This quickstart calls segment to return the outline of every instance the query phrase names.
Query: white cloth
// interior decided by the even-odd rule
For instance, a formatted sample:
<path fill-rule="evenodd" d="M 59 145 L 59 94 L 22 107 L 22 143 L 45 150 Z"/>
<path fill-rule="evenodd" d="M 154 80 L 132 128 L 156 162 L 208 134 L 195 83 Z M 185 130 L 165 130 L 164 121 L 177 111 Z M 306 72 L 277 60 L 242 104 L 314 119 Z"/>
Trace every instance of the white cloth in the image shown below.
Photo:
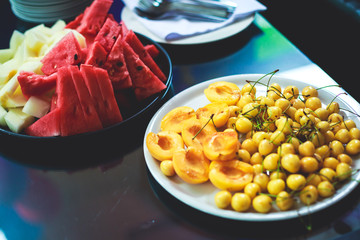
<path fill-rule="evenodd" d="M 230 0 L 238 4 L 234 12 L 229 19 L 219 23 L 200 21 L 194 21 L 183 18 L 178 18 L 162 20 L 150 20 L 136 15 L 139 21 L 150 31 L 161 38 L 167 41 L 175 40 L 197 35 L 209 32 L 221 28 L 237 21 L 257 12 L 266 10 L 266 7 L 262 4 L 255 0 Z M 126 6 L 133 10 L 136 6 L 138 0 L 123 0 Z"/>

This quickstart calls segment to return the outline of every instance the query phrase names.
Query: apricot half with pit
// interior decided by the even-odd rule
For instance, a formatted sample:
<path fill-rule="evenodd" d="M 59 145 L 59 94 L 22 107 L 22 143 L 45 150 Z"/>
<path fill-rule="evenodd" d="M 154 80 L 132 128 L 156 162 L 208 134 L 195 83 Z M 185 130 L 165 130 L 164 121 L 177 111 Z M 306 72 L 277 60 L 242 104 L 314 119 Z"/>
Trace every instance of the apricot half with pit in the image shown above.
<path fill-rule="evenodd" d="M 235 84 L 230 82 L 220 81 L 219 81 L 209 85 L 204 91 L 204 93 L 207 99 L 211 102 L 223 102 L 229 105 L 233 105 L 237 103 L 239 101 L 240 97 L 240 91 L 239 87 Z"/>
<path fill-rule="evenodd" d="M 195 111 L 193 108 L 186 106 L 182 106 L 173 109 L 164 116 L 161 121 L 160 127 L 162 131 L 169 130 L 174 131 L 180 134 L 182 130 L 184 125 L 188 121 L 190 121 L 197 118 L 196 117 Z"/>
<path fill-rule="evenodd" d="M 179 149 L 174 152 L 173 159 L 173 166 L 177 175 L 183 180 L 188 183 L 193 184 L 199 184 L 208 181 L 209 169 L 210 161 L 206 158 L 201 149 L 194 147 L 189 147 L 186 149 Z"/>
<path fill-rule="evenodd" d="M 216 132 L 212 134 L 206 138 L 203 144 L 204 153 L 207 158 L 214 161 L 216 160 L 220 161 L 224 161 L 234 159 L 236 156 L 236 154 L 240 147 L 240 142 L 239 142 L 237 133 L 234 131 L 228 131 L 226 132 Z"/>
<path fill-rule="evenodd" d="M 212 161 L 210 165 L 209 178 L 213 185 L 218 188 L 223 190 L 234 191 L 239 191 L 243 190 L 246 185 L 252 181 L 253 177 L 253 167 L 249 164 L 236 159 L 235 160 L 223 161 Z"/>
<path fill-rule="evenodd" d="M 184 143 L 182 137 L 177 133 L 173 131 L 160 131 L 160 132 L 156 134 L 152 132 L 149 133 L 146 138 L 146 144 L 149 151 L 152 156 L 156 159 L 160 161 L 168 160 L 172 160 L 174 151 L 177 149 L 184 149 Z"/>
<path fill-rule="evenodd" d="M 230 111 L 228 105 L 225 103 L 216 102 L 205 105 L 204 107 L 197 109 L 196 114 L 197 118 L 203 121 L 206 120 L 204 121 L 210 120 L 209 123 L 214 125 L 218 128 L 224 126 L 227 122 L 230 116 Z"/>
<path fill-rule="evenodd" d="M 191 121 L 187 121 L 182 130 L 181 135 L 186 146 L 196 146 L 202 149 L 202 146 L 205 140 L 209 135 L 213 134 L 216 130 L 213 125 L 209 124 L 204 125 L 206 124 L 202 123 L 199 119 L 194 119 Z"/>

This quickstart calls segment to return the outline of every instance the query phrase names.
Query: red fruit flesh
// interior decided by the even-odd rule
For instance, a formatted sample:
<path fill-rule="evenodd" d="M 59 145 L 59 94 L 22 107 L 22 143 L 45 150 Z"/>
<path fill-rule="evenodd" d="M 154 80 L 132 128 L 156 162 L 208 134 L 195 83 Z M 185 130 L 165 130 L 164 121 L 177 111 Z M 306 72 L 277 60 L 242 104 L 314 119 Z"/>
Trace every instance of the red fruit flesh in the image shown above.
<path fill-rule="evenodd" d="M 23 95 L 27 97 L 28 98 L 31 96 L 38 96 L 43 94 L 49 91 L 54 88 L 55 88 L 56 84 L 57 77 L 57 73 L 54 73 L 48 76 L 46 75 L 39 75 L 32 72 L 21 71 L 17 78 L 19 83 L 20 84 Z"/>
<path fill-rule="evenodd" d="M 69 32 L 43 57 L 41 61 L 43 65 L 41 69 L 45 75 L 49 75 L 55 72 L 62 67 L 70 65 L 75 65 L 79 64 L 85 60 L 85 57 L 79 43 L 75 37 L 73 32 Z"/>
<path fill-rule="evenodd" d="M 25 129 L 25 133 L 31 136 L 46 137 L 59 136 L 60 134 L 60 109 L 54 109 L 56 110 L 50 112 Z"/>
<path fill-rule="evenodd" d="M 141 42 L 132 30 L 131 31 L 130 29 L 125 38 L 125 41 L 132 47 L 134 51 L 140 58 L 151 70 L 161 81 L 165 81 L 166 77 L 159 67 L 150 55 L 146 50 Z"/>
<path fill-rule="evenodd" d="M 85 83 L 82 75 L 78 67 L 76 66 L 70 66 L 69 69 L 71 73 L 73 81 L 77 94 L 86 122 L 89 131 L 95 131 L 101 129 L 102 129 L 102 125 L 97 113 L 94 103 L 93 99 L 90 95 L 89 91 Z"/>
<path fill-rule="evenodd" d="M 154 94 L 159 92 L 166 88 L 166 85 L 150 70 L 133 50 L 126 42 L 124 45 L 124 54 L 132 82 L 134 91 L 137 99 L 140 101 L 149 97 Z"/>

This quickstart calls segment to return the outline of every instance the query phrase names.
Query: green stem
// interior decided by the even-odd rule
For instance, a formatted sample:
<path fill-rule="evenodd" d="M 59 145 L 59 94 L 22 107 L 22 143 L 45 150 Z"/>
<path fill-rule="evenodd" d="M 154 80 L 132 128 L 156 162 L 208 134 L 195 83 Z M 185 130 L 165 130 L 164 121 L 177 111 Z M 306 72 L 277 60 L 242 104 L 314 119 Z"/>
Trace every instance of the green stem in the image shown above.
<path fill-rule="evenodd" d="M 212 114 L 209 119 L 200 130 L 196 133 L 192 139 L 193 141 L 197 136 L 207 125 L 212 119 L 213 122 L 213 118 L 214 114 Z M 216 126 L 215 125 L 214 123 L 214 125 L 216 129 L 217 130 Z"/>

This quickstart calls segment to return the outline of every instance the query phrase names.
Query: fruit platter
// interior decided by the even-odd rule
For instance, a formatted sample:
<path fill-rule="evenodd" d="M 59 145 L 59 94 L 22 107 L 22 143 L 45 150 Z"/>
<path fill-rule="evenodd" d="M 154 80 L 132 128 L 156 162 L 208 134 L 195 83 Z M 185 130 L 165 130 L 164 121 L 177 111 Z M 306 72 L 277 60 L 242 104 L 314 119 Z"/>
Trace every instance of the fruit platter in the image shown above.
<path fill-rule="evenodd" d="M 301 81 L 274 75 L 275 71 L 269 74 L 244 74 L 227 76 L 206 81 L 193 86 L 179 93 L 162 106 L 150 121 L 144 136 L 144 156 L 150 173 L 165 190 L 180 201 L 193 208 L 211 215 L 233 220 L 250 221 L 277 221 L 304 217 L 333 205 L 342 199 L 358 186 L 359 180 L 360 126 L 359 115 L 360 105 L 337 85 L 327 86 L 308 85 Z"/>
<path fill-rule="evenodd" d="M 169 56 L 161 46 L 150 39 L 129 29 L 123 22 L 117 22 L 109 11 L 113 0 L 95 0 L 78 16 L 67 23 L 60 19 L 51 26 L 40 24 L 24 32 L 14 31 L 9 41 L 9 48 L 0 50 L 0 68 L 1 72 L 0 97 L 0 137 L 2 144 L 0 149 L 1 155 L 24 164 L 46 168 L 75 168 L 102 163 L 136 146 L 136 137 L 144 131 L 143 124 L 162 103 L 169 92 L 172 79 L 172 65 Z"/>

